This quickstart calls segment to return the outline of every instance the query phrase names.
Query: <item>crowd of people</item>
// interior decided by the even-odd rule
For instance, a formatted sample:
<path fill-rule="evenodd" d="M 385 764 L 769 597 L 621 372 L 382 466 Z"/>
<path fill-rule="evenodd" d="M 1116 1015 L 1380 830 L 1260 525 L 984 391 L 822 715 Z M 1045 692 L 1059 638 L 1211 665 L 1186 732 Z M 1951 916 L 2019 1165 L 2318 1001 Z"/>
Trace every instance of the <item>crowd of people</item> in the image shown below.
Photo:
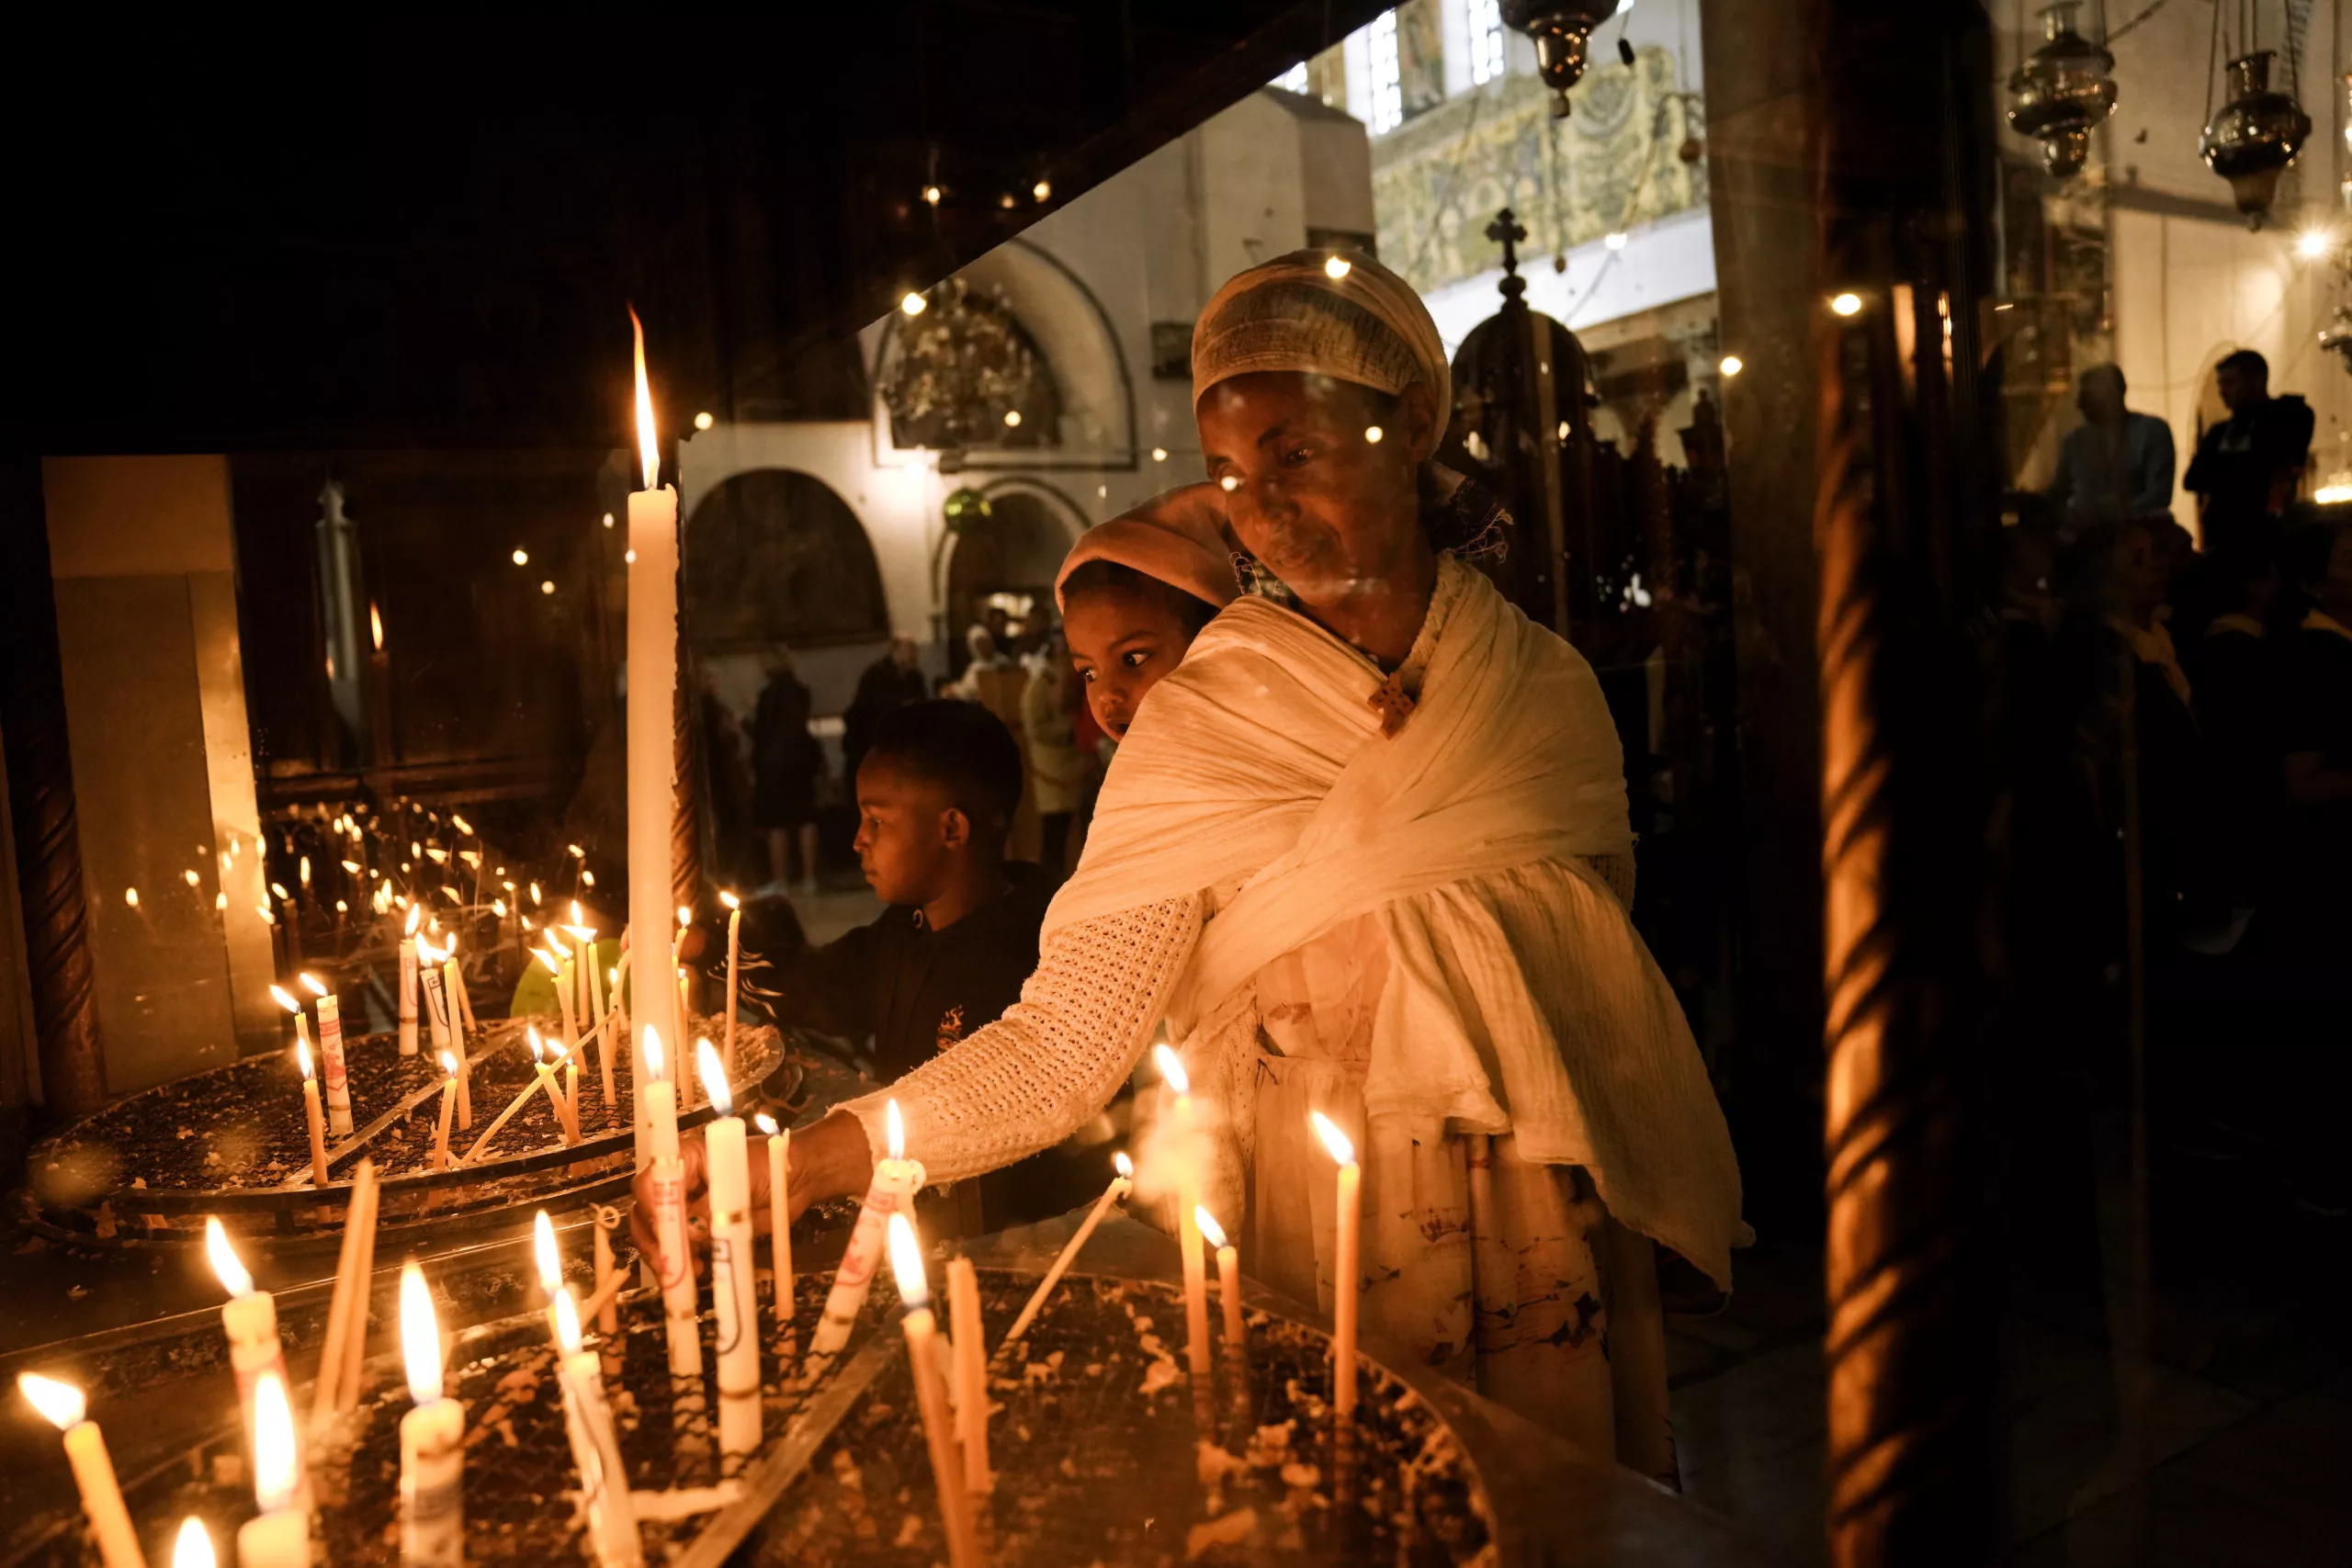
<path fill-rule="evenodd" d="M 2184 480 L 2199 505 L 2197 539 L 2172 515 L 2174 446 L 2163 422 L 2127 409 L 2123 376 L 2109 365 L 2083 372 L 2078 400 L 2086 422 L 2066 439 L 2054 481 L 2040 496 L 2018 495 L 2016 525 L 2004 530 L 1996 629 L 1986 639 L 2009 808 L 2010 945 L 2025 1035 L 2041 1036 L 2040 1059 L 2075 1072 L 2093 1108 L 2120 1103 L 2136 1059 L 2144 1064 L 2147 1115 L 2162 1147 L 2206 1157 L 2269 1160 L 2306 1212 L 2342 1215 L 2346 1194 L 2341 1142 L 2325 1112 L 2343 1086 L 2342 1043 L 2352 1032 L 2345 959 L 2352 946 L 2352 528 L 2332 509 L 2301 500 L 2312 415 L 2301 398 L 2270 396 L 2263 359 L 2247 350 L 2222 360 L 2218 378 L 2231 416 L 2202 433 Z M 2211 1071 L 2222 1053 L 2238 1070 Z"/>

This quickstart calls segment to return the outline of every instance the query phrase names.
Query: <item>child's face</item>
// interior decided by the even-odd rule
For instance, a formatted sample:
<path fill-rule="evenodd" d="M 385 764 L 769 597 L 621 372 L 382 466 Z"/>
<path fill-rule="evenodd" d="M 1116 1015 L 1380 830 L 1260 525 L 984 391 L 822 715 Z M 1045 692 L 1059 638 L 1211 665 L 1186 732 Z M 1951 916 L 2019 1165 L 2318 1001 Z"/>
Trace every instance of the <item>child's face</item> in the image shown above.
<path fill-rule="evenodd" d="M 1144 694 L 1182 662 L 1193 637 L 1162 594 L 1116 588 L 1087 592 L 1070 603 L 1065 610 L 1064 628 L 1072 664 L 1085 683 L 1089 705 L 1099 726 L 1115 739 L 1124 739 Z"/>
<path fill-rule="evenodd" d="M 966 814 L 951 803 L 946 788 L 933 781 L 912 776 L 887 756 L 869 756 L 861 763 L 855 784 L 860 823 L 854 844 L 867 881 L 886 905 L 923 906 L 945 890 L 954 863 L 970 848 L 971 828 Z"/>

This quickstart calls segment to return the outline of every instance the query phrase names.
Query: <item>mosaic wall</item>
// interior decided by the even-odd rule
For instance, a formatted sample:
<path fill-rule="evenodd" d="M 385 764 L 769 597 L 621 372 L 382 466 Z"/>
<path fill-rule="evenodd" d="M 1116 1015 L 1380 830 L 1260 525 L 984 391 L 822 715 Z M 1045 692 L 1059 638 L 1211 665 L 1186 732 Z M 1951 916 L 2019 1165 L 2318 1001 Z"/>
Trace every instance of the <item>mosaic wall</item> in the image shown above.
<path fill-rule="evenodd" d="M 1548 96 L 1535 77 L 1515 73 L 1442 103 L 1372 143 L 1379 255 L 1425 292 L 1497 265 L 1499 251 L 1482 232 L 1500 207 L 1511 206 L 1530 232 L 1524 254 L 1541 256 L 1707 202 L 1706 167 L 1694 139 L 1704 128 L 1698 95 L 1680 91 L 1672 53 L 1653 47 L 1637 52 L 1634 64 L 1596 66 L 1574 92 L 1575 113 L 1565 122 L 1549 116 Z"/>

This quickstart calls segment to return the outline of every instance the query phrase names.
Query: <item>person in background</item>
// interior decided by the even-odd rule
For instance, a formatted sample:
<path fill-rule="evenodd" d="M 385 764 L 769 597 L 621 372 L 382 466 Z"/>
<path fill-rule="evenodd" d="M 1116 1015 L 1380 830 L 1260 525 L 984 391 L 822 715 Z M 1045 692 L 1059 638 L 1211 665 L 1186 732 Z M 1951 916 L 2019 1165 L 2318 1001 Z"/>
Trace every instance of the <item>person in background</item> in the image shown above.
<path fill-rule="evenodd" d="M 764 835 L 771 886 L 786 885 L 792 868 L 791 854 L 797 837 L 801 891 L 813 894 L 818 885 L 817 784 L 824 771 L 822 750 L 809 731 L 812 700 L 808 688 L 796 675 L 789 649 L 779 647 L 769 655 L 766 664 L 767 680 L 755 706 L 753 725 L 753 816 Z"/>
<path fill-rule="evenodd" d="M 2314 425 L 2312 411 L 2301 396 L 2270 396 L 2267 359 L 2254 350 L 2240 350 L 2224 357 L 2216 367 L 2217 388 L 2231 417 L 2202 433 L 2183 484 L 2199 497 L 2203 547 L 2215 551 L 2233 548 L 2246 536 L 2265 544 L 2277 529 L 2278 520 L 2292 502 L 2308 457 Z"/>
<path fill-rule="evenodd" d="M 707 667 L 697 667 L 695 676 L 695 707 L 700 729 L 706 793 L 710 811 L 716 876 L 724 884 L 757 877 L 763 855 L 755 834 L 751 773 L 747 765 L 745 739 L 736 714 L 718 693 L 713 674 Z"/>
<path fill-rule="evenodd" d="M 874 728 L 884 715 L 901 705 L 924 700 L 933 694 L 920 667 L 920 654 L 913 637 L 894 635 L 887 653 L 862 671 L 854 696 L 843 716 L 843 778 L 853 786 Z"/>
<path fill-rule="evenodd" d="M 1063 675 L 1069 659 L 1058 630 L 1048 630 L 1037 657 L 1030 663 L 1022 698 L 1021 714 L 1040 826 L 1039 864 L 1047 882 L 1057 884 L 1067 873 L 1069 840 L 1083 782 L 1083 768 L 1071 720 L 1062 703 Z"/>
<path fill-rule="evenodd" d="M 2282 580 L 2272 552 L 2244 542 L 2206 558 L 2205 595 L 2216 611 L 2188 653 L 2195 714 L 2211 758 L 2218 842 L 2226 857 L 2232 894 L 2259 903 L 2262 868 L 2268 863 L 2267 840 L 2276 824 L 2281 796 L 2278 707 L 2282 671 L 2279 646 L 2269 626 L 2281 597 Z"/>
<path fill-rule="evenodd" d="M 2159 418 L 2128 409 L 2124 374 L 2113 364 L 2102 364 L 2086 368 L 2078 376 L 2076 402 L 2086 423 L 2067 434 L 2062 444 L 2055 472 L 2045 494 L 2059 516 L 2063 536 L 2070 537 L 2089 525 L 2162 513 L 2170 508 L 2176 471 L 2175 444 L 2167 425 Z"/>

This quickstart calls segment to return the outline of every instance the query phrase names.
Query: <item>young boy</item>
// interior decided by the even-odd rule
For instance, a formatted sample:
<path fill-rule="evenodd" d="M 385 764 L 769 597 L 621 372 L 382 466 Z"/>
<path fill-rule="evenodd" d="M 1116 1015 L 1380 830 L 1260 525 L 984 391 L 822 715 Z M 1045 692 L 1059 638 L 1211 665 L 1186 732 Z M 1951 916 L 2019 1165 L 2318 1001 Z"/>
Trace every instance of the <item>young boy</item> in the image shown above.
<path fill-rule="evenodd" d="M 1088 704 L 1096 721 L 1114 741 L 1123 739 L 1145 694 L 1180 663 L 1201 628 L 1237 594 L 1229 549 L 1223 537 L 1221 499 L 1215 485 L 1200 484 L 1179 490 L 1088 531 L 1066 560 L 1057 586 L 1071 661 L 1086 686 Z"/>

